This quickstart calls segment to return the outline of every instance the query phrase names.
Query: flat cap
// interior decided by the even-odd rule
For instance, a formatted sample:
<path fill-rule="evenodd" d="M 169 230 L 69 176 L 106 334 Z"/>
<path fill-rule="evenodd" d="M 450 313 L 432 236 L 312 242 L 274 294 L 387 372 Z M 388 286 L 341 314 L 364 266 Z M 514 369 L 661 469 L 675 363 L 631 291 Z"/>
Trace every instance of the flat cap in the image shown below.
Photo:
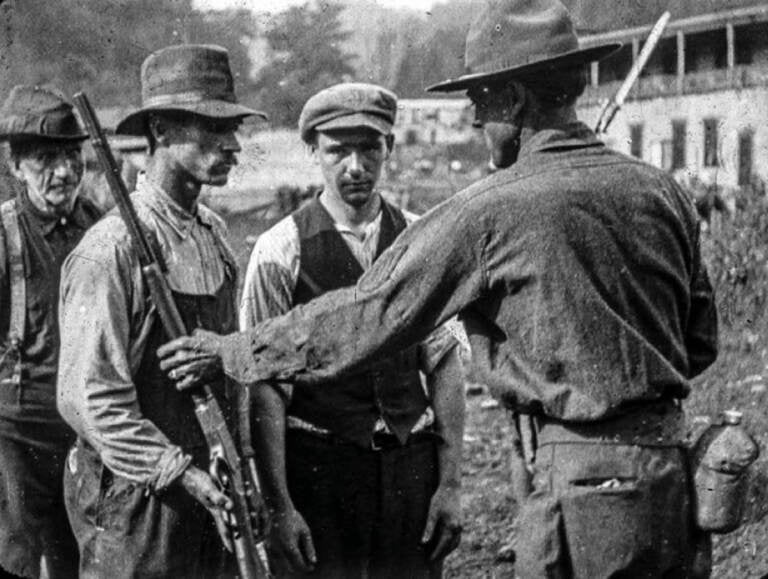
<path fill-rule="evenodd" d="M 390 134 L 395 120 L 397 108 L 397 98 L 394 93 L 378 85 L 362 83 L 341 83 L 323 90 L 311 97 L 303 107 L 298 124 L 302 140 L 311 144 L 315 132 L 337 129 L 367 127 L 386 135 Z"/>
<path fill-rule="evenodd" d="M 16 85 L 11 91 L 0 109 L 0 141 L 31 139 L 63 141 L 80 141 L 86 139 L 87 135 L 81 128 L 74 114 L 73 107 L 59 91 L 50 87 L 23 85 Z"/>

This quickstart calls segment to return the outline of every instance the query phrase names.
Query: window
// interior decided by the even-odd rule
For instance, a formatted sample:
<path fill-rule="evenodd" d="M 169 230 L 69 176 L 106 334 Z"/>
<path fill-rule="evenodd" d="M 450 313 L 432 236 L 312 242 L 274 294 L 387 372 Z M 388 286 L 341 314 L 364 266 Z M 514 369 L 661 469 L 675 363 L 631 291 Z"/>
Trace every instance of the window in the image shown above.
<path fill-rule="evenodd" d="M 668 171 L 672 169 L 672 140 L 660 140 L 661 156 L 661 161 L 659 166 L 663 169 Z"/>
<path fill-rule="evenodd" d="M 643 125 L 639 123 L 630 125 L 630 154 L 638 158 L 643 158 Z"/>
<path fill-rule="evenodd" d="M 686 148 L 687 124 L 685 120 L 677 120 L 672 122 L 672 140 L 671 163 L 671 169 L 675 170 L 683 168 L 686 166 Z"/>
<path fill-rule="evenodd" d="M 753 134 L 752 130 L 748 129 L 739 133 L 739 141 L 738 176 L 738 186 L 744 186 L 750 185 L 752 181 L 753 163 Z"/>
<path fill-rule="evenodd" d="M 720 164 L 718 149 L 719 145 L 718 140 L 718 120 L 716 119 L 711 118 L 703 120 L 704 128 L 704 158 L 703 163 L 705 167 L 718 167 Z"/>

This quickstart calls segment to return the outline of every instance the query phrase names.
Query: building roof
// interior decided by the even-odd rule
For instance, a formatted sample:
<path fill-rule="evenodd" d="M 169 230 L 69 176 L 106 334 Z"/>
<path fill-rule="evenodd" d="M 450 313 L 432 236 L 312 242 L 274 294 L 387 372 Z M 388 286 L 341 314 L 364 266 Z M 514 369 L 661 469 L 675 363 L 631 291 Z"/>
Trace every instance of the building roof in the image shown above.
<path fill-rule="evenodd" d="M 672 21 L 681 20 L 699 16 L 719 14 L 726 15 L 730 12 L 746 8 L 760 7 L 765 8 L 766 4 L 765 0 L 564 0 L 571 11 L 577 27 L 582 34 L 593 34 L 652 25 L 666 9 L 671 13 Z"/>

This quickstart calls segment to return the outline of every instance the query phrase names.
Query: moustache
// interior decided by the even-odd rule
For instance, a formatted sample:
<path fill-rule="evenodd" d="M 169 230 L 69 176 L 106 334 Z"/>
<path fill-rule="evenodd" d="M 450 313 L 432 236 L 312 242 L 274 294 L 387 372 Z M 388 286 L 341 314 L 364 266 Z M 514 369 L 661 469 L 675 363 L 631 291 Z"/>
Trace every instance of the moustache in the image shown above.
<path fill-rule="evenodd" d="M 367 180 L 346 181 L 341 183 L 342 188 L 349 189 L 353 189 L 372 188 L 373 184 L 372 180 L 366 179 Z"/>
<path fill-rule="evenodd" d="M 80 182 L 76 180 L 67 180 L 67 181 L 52 183 L 49 185 L 48 189 L 52 190 L 61 189 L 65 189 L 76 188 Z"/>

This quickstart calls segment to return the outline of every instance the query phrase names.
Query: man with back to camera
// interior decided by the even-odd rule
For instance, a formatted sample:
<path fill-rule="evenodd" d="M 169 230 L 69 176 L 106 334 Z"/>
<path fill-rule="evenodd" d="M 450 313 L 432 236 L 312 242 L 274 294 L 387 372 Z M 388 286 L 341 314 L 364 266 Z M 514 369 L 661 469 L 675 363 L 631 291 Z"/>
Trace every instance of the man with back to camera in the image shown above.
<path fill-rule="evenodd" d="M 464 190 L 425 215 L 392 244 L 354 288 L 334 292 L 242 333 L 224 337 L 202 332 L 194 337 L 206 352 L 221 357 L 226 374 L 247 385 L 278 377 L 318 384 L 420 337 L 458 311 L 469 333 L 475 373 L 509 408 L 535 416 L 537 446 L 533 460 L 533 492 L 521 503 L 516 572 L 520 577 L 707 577 L 707 568 L 693 568 L 698 549 L 707 554 L 707 541 L 694 526 L 684 446 L 684 418 L 680 402 L 690 391 L 690 381 L 716 359 L 717 323 L 714 297 L 700 253 L 698 220 L 693 203 L 669 175 L 638 160 L 608 150 L 576 116 L 574 104 L 586 85 L 585 64 L 609 54 L 616 46 L 580 49 L 567 11 L 557 0 L 507 0 L 487 3 L 469 30 L 466 53 L 467 75 L 435 86 L 432 90 L 467 90 L 499 171 Z M 159 348 L 165 370 L 183 368 L 191 339 L 180 339 Z M 193 372 L 181 372 L 185 384 L 197 381 Z"/>
<path fill-rule="evenodd" d="M 253 391 L 261 482 L 273 519 L 269 540 L 273 563 L 283 563 L 285 576 L 303 576 L 308 573 L 325 578 L 400 577 L 433 577 L 438 575 L 442 559 L 459 544 L 461 446 L 463 435 L 463 384 L 453 336 L 444 327 L 423 343 L 320 388 L 285 383 Z M 362 83 L 343 83 L 318 92 L 305 103 L 299 121 L 300 133 L 322 173 L 325 187 L 321 194 L 259 237 L 248 265 L 239 322 L 243 330 L 336 288 L 351 286 L 414 218 L 385 201 L 376 190 L 381 170 L 393 147 L 392 127 L 397 109 L 396 95 L 381 87 Z M 428 377 L 428 396 L 422 386 L 419 369 Z"/>
<path fill-rule="evenodd" d="M 58 407 L 79 436 L 65 472 L 66 503 L 81 553 L 81 577 L 214 577 L 234 573 L 234 558 L 226 552 L 213 522 L 230 503 L 207 473 L 209 452 L 189 394 L 178 392 L 158 367 L 156 349 L 166 338 L 156 310 L 150 305 L 141 267 L 125 224 L 118 213 L 111 213 L 83 239 L 66 262 L 62 274 L 60 318 L 63 347 L 59 375 Z M 185 325 L 223 332 L 236 329 L 236 264 L 224 237 L 224 224 L 217 215 L 197 202 L 202 185 L 223 186 L 241 148 L 234 133 L 245 117 L 262 114 L 236 103 L 227 50 L 216 46 L 176 45 L 152 53 L 141 66 L 142 108 L 126 116 L 117 127 L 118 134 L 145 135 L 149 143 L 147 171 L 132 198 L 140 220 L 167 267 L 166 277 Z M 218 388 L 219 402 L 226 413 L 234 392 L 219 369 L 208 372 L 207 379 Z"/>
<path fill-rule="evenodd" d="M 63 501 L 62 480 L 66 455 L 75 435 L 57 412 L 55 402 L 57 360 L 59 351 L 57 310 L 60 269 L 64 260 L 90 226 L 101 216 L 93 203 L 78 194 L 84 167 L 81 146 L 86 137 L 75 116 L 71 105 L 58 90 L 50 87 L 15 85 L 0 110 L 0 140 L 8 143 L 10 177 L 4 185 L 14 197 L 0 205 L 0 371 L 0 576 L 37 578 L 42 570 L 52 579 L 77 577 L 78 553 Z"/>

